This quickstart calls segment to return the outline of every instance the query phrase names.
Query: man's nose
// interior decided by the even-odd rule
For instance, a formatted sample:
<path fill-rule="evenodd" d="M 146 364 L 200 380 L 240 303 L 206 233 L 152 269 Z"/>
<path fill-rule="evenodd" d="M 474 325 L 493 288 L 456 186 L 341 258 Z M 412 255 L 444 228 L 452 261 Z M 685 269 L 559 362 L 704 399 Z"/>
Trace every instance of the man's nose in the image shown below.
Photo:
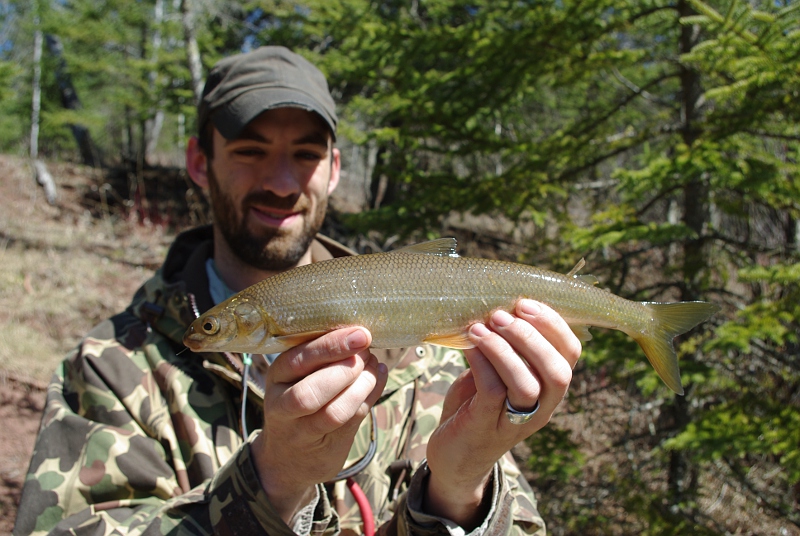
<path fill-rule="evenodd" d="M 272 159 L 267 164 L 262 182 L 262 188 L 282 197 L 287 197 L 300 192 L 300 183 L 291 163 L 291 159 L 287 155 L 282 155 Z"/>

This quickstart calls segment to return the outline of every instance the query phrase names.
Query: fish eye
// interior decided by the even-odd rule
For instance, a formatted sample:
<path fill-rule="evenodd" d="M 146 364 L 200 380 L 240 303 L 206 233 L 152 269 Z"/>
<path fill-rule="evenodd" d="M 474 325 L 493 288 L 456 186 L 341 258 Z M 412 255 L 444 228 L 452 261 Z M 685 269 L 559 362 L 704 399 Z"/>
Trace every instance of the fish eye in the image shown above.
<path fill-rule="evenodd" d="M 214 335 L 219 331 L 220 327 L 219 321 L 213 316 L 210 316 L 206 318 L 201 327 L 203 331 L 206 335 Z"/>

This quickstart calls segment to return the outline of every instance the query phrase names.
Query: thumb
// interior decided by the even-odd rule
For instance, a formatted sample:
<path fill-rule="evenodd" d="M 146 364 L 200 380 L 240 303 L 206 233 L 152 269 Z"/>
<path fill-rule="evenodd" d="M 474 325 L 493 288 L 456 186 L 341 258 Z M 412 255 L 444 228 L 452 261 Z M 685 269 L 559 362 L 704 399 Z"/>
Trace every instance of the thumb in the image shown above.
<path fill-rule="evenodd" d="M 455 414 L 458 409 L 467 401 L 477 393 L 474 380 L 471 369 L 467 369 L 458 376 L 449 389 L 445 398 L 440 422 L 444 422 Z"/>

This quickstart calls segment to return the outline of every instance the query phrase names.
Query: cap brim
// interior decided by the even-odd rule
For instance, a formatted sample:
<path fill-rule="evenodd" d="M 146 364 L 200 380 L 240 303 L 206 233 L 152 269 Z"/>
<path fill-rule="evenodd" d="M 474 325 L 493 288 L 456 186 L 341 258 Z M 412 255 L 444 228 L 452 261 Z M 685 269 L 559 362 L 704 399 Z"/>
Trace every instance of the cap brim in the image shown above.
<path fill-rule="evenodd" d="M 269 87 L 250 90 L 212 111 L 211 119 L 219 132 L 227 139 L 234 139 L 238 137 L 247 124 L 267 110 L 283 107 L 295 107 L 316 113 L 323 119 L 328 126 L 334 139 L 336 130 L 336 121 L 326 113 L 323 106 L 310 96 L 294 89 Z"/>

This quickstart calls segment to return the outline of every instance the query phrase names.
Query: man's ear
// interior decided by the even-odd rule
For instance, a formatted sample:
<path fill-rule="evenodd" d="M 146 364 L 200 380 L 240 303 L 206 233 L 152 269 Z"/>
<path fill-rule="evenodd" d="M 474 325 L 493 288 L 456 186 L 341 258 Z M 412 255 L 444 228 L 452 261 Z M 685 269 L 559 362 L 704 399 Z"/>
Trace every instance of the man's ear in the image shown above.
<path fill-rule="evenodd" d="M 207 172 L 208 160 L 206 154 L 200 147 L 198 138 L 193 136 L 189 140 L 187 145 L 185 163 L 187 171 L 190 177 L 195 184 L 204 189 L 208 188 L 208 177 Z"/>
<path fill-rule="evenodd" d="M 327 194 L 330 195 L 334 191 L 338 184 L 340 179 L 341 163 L 341 156 L 340 152 L 338 148 L 332 148 L 331 171 Z"/>

